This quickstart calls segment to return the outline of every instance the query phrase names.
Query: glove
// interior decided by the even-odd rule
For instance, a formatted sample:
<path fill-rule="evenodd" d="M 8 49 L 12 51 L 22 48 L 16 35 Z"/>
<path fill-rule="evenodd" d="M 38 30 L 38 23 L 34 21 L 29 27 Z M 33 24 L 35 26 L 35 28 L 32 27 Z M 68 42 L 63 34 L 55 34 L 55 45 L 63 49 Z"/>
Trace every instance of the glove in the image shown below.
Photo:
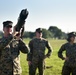
<path fill-rule="evenodd" d="M 24 20 L 26 19 L 29 13 L 27 10 L 28 9 L 23 9 L 20 14 L 19 19 Z"/>
<path fill-rule="evenodd" d="M 18 21 L 16 25 L 16 31 L 20 31 L 20 29 L 24 27 L 25 21 L 25 20 L 27 17 L 29 13 L 28 13 L 27 9 L 23 9 L 23 11 L 22 9 L 19 15 Z"/>

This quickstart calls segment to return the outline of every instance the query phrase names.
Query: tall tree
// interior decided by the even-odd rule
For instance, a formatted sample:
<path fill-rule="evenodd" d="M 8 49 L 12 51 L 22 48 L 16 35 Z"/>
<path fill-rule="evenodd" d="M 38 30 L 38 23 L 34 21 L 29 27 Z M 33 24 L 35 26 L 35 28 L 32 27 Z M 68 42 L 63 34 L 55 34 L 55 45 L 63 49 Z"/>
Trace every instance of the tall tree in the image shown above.
<path fill-rule="evenodd" d="M 55 26 L 50 26 L 48 30 L 54 35 L 54 39 L 55 38 L 61 39 L 62 35 L 62 33 L 61 29 L 60 29 Z"/>
<path fill-rule="evenodd" d="M 43 37 L 46 38 L 52 38 L 53 36 L 51 32 L 45 29 L 41 30 L 43 31 Z"/>

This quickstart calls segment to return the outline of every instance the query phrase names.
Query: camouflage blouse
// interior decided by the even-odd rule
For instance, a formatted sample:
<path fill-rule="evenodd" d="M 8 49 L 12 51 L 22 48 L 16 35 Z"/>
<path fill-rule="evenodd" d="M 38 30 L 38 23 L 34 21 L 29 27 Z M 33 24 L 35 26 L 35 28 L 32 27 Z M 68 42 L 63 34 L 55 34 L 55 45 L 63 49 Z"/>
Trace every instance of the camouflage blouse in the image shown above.
<path fill-rule="evenodd" d="M 27 57 L 27 60 L 30 61 L 38 61 L 38 59 L 42 59 L 42 61 L 45 57 L 45 51 L 47 47 L 48 51 L 46 54 L 47 58 L 48 57 L 51 55 L 52 51 L 52 49 L 50 45 L 47 40 L 43 38 L 39 39 L 37 38 L 33 38 L 35 39 L 32 39 L 29 43 L 30 52 Z"/>
<path fill-rule="evenodd" d="M 28 48 L 25 44 L 21 39 L 19 40 L 14 39 L 12 35 L 7 36 L 9 37 L 2 37 L 0 40 L 0 75 L 14 75 L 19 74 L 17 75 L 21 74 L 20 60 L 20 51 L 24 53 L 28 53 Z"/>
<path fill-rule="evenodd" d="M 75 66 L 76 68 L 76 43 L 70 44 L 71 43 L 66 43 L 62 45 L 58 52 L 58 57 L 60 57 L 63 61 L 65 59 L 63 55 L 63 51 L 67 52 L 66 53 L 66 56 L 65 57 L 69 58 L 65 61 L 65 65 L 71 66 L 74 67 Z"/>

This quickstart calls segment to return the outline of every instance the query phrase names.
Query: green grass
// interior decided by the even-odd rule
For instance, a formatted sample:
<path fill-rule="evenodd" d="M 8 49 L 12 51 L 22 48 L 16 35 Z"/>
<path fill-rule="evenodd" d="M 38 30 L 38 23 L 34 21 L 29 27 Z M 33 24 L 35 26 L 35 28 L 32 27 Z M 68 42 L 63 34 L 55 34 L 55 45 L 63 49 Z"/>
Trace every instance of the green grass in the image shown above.
<path fill-rule="evenodd" d="M 49 38 L 49 41 L 53 49 L 53 52 L 51 56 L 49 57 L 51 58 L 46 58 L 45 62 L 46 64 L 46 66 L 54 66 L 52 68 L 46 69 L 45 70 L 44 74 L 47 75 L 61 75 L 61 72 L 63 64 L 64 60 L 63 62 L 60 58 L 59 59 L 57 54 L 59 49 L 62 44 L 66 42 L 65 40 L 50 40 Z M 28 75 L 28 63 L 26 59 L 27 59 L 26 55 L 21 53 L 20 57 L 21 55 L 21 63 L 22 71 L 22 75 Z M 28 42 L 31 40 L 29 39 L 24 39 L 25 43 L 28 44 Z M 47 50 L 46 49 L 46 51 L 47 51 Z"/>

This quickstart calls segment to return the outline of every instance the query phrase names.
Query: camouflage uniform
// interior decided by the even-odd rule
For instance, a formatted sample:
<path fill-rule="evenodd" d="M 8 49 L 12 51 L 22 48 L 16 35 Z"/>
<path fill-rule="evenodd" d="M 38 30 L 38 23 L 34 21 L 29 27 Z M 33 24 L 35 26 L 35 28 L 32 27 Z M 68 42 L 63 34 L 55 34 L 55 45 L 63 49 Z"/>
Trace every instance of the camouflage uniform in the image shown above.
<path fill-rule="evenodd" d="M 72 46 L 70 43 L 65 43 L 67 44 L 63 44 L 60 49 L 58 53 L 58 55 L 63 61 L 64 59 L 63 54 L 62 56 L 63 51 L 66 51 L 66 57 L 68 57 L 68 58 L 64 63 L 64 65 L 62 71 L 62 75 L 70 75 L 71 71 L 73 75 L 76 75 L 76 44 L 75 42 Z"/>
<path fill-rule="evenodd" d="M 27 57 L 27 60 L 32 62 L 31 66 L 30 64 L 29 67 L 29 75 L 35 75 L 37 67 L 38 67 L 39 73 L 39 75 L 43 75 L 44 64 L 45 54 L 45 49 L 47 46 L 48 50 L 48 54 L 47 52 L 46 56 L 50 56 L 50 55 L 52 51 L 52 50 L 47 40 L 43 38 L 39 39 L 36 38 L 32 39 L 29 43 L 30 52 Z"/>
<path fill-rule="evenodd" d="M 28 49 L 26 45 L 23 43 L 21 39 L 19 40 L 14 39 L 12 35 L 9 35 L 6 39 L 6 37 L 1 38 L 0 41 L 0 75 L 20 75 L 21 73 L 20 60 L 20 51 L 24 53 L 28 53 Z"/>

